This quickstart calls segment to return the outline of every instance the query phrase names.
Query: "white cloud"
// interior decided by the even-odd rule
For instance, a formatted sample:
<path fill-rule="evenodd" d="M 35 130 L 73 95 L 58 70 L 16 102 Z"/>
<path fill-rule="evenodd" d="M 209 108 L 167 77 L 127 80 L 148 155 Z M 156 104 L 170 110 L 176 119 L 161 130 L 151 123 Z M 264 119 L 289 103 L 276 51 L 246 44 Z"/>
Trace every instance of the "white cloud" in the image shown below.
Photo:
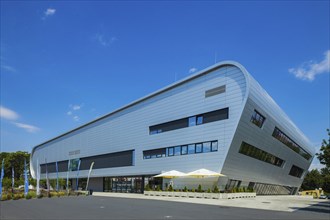
<path fill-rule="evenodd" d="M 27 131 L 27 132 L 34 133 L 40 130 L 38 127 L 31 125 L 21 123 L 13 122 L 12 123 L 18 127 L 23 129 Z"/>
<path fill-rule="evenodd" d="M 79 119 L 81 118 L 77 115 L 79 110 L 81 110 L 84 105 L 84 103 L 80 104 L 81 105 L 77 104 L 70 104 L 69 107 L 69 112 L 68 110 L 66 114 L 72 118 L 72 120 L 77 121 L 81 120 Z"/>
<path fill-rule="evenodd" d="M 197 68 L 193 67 L 189 69 L 189 73 L 193 73 L 197 71 Z"/>
<path fill-rule="evenodd" d="M 324 73 L 329 73 L 330 71 L 330 50 L 329 50 L 324 53 L 324 59 L 318 63 L 314 61 L 311 61 L 303 63 L 300 67 L 296 68 L 290 68 L 288 71 L 293 74 L 294 74 L 296 78 L 309 81 L 313 81 L 317 75 Z"/>
<path fill-rule="evenodd" d="M 110 37 L 112 38 L 107 37 L 103 34 L 98 33 L 92 38 L 102 46 L 105 47 L 111 46 L 110 45 L 113 43 L 118 39 L 115 37 Z"/>
<path fill-rule="evenodd" d="M 49 8 L 44 12 L 45 17 L 46 16 L 51 16 L 55 14 L 56 10 L 57 9 Z"/>
<path fill-rule="evenodd" d="M 16 69 L 14 67 L 7 65 L 1 65 L 1 69 L 2 69 L 8 72 L 16 72 Z"/>
<path fill-rule="evenodd" d="M 69 106 L 72 111 L 76 111 L 81 109 L 82 108 L 84 104 L 79 104 L 81 105 L 76 104 L 73 104 L 69 105 Z"/>
<path fill-rule="evenodd" d="M 0 106 L 0 117 L 8 120 L 14 120 L 18 119 L 19 115 L 15 112 L 14 111 L 9 109 L 2 106 Z"/>

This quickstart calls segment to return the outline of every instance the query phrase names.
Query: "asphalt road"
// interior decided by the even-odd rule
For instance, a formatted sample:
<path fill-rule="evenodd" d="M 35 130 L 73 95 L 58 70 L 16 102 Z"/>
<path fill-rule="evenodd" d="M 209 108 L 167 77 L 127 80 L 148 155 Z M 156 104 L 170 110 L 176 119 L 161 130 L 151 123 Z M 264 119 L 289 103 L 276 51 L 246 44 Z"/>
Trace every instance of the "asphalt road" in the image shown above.
<path fill-rule="evenodd" d="M 0 202 L 0 219 L 325 219 L 330 220 L 330 201 L 326 200 L 315 205 L 292 212 L 285 212 L 264 210 L 208 205 L 166 201 L 106 197 L 90 196 L 80 196 L 78 197 L 71 197 L 49 198 L 27 200 L 9 201 Z"/>

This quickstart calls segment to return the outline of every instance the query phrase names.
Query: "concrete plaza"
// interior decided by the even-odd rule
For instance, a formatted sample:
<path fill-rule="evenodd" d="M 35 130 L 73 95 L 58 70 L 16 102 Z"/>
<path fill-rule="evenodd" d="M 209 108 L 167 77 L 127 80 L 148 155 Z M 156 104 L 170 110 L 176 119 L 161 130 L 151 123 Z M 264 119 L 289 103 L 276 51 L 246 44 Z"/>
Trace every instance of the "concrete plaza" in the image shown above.
<path fill-rule="evenodd" d="M 223 201 L 206 199 L 158 198 L 147 198 L 143 195 L 129 194 L 120 194 L 106 193 L 101 196 L 97 194 L 93 196 L 86 196 L 34 199 L 30 200 L 6 201 L 0 202 L 1 219 L 329 219 L 330 211 L 330 203 L 326 200 L 321 201 L 315 200 L 306 201 L 303 199 L 299 199 L 284 197 L 278 197 L 272 198 L 261 197 L 254 199 L 227 200 Z M 289 209 L 277 211 L 269 207 L 277 207 L 278 210 L 281 207 L 289 207 Z M 279 206 L 285 200 L 289 204 L 285 206 Z M 243 208 L 244 206 L 250 208 Z"/>

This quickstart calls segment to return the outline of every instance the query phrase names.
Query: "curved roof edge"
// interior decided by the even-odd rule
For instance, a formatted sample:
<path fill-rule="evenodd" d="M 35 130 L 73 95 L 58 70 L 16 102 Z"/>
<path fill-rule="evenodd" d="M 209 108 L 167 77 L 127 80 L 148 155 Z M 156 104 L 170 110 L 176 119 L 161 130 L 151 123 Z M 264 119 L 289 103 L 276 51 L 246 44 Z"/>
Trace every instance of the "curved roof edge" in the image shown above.
<path fill-rule="evenodd" d="M 32 148 L 31 157 L 32 158 L 34 151 L 39 147 L 40 147 L 45 144 L 49 143 L 66 135 L 74 132 L 82 128 L 101 120 L 122 111 L 131 107 L 148 99 L 158 95 L 169 90 L 181 85 L 194 79 L 207 74 L 224 66 L 235 66 L 239 68 L 243 72 L 248 84 L 249 75 L 245 68 L 239 63 L 235 61 L 231 61 L 229 60 L 227 61 L 223 61 L 219 62 L 196 73 L 180 80 L 169 85 L 152 93 L 145 96 L 122 107 L 115 110 L 89 122 L 82 125 L 57 136 L 53 138 L 35 146 Z M 244 105 L 249 93 L 248 90 L 249 86 L 247 84 L 247 90 L 245 94 L 244 101 Z"/>

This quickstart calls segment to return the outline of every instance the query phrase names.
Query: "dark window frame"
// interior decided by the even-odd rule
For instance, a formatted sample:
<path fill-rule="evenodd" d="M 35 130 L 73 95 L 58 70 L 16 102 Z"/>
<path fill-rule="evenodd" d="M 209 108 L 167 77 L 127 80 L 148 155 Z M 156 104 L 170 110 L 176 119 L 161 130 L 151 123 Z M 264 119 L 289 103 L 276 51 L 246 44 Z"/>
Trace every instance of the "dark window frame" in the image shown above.
<path fill-rule="evenodd" d="M 255 110 L 254 111 L 251 117 L 250 122 L 251 122 L 257 126 L 257 127 L 262 128 L 266 120 L 266 117 L 259 112 L 260 111 Z"/>

